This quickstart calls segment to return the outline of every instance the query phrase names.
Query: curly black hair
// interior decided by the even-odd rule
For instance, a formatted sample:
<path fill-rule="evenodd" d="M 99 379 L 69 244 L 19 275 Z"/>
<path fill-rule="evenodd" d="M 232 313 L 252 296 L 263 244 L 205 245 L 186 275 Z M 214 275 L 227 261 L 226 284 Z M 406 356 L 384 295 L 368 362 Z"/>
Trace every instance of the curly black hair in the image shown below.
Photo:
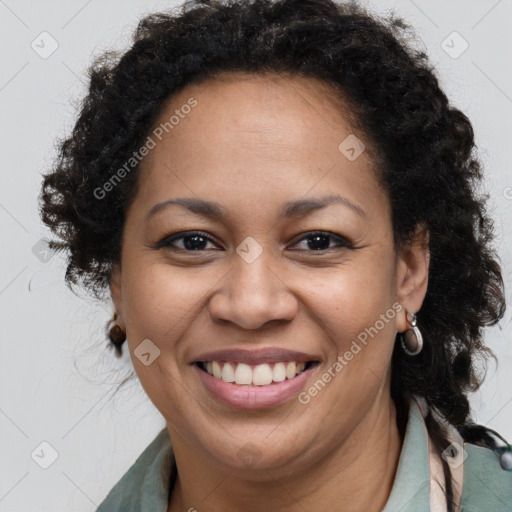
<path fill-rule="evenodd" d="M 418 224 L 428 227 L 430 259 L 429 282 L 424 304 L 416 317 L 425 339 L 425 349 L 415 357 L 407 356 L 396 342 L 392 360 L 392 394 L 397 403 L 410 393 L 424 397 L 428 404 L 475 443 L 496 448 L 484 429 L 473 435 L 468 393 L 478 388 L 483 378 L 477 371 L 478 363 L 493 354 L 483 343 L 483 327 L 496 324 L 505 313 L 504 283 L 493 244 L 493 223 L 486 211 L 487 195 L 481 193 L 482 166 L 476 154 L 473 129 L 467 116 L 448 102 L 425 51 L 415 48 L 413 28 L 393 13 L 385 17 L 377 16 L 354 2 L 338 4 L 330 0 L 198 0 L 186 2 L 180 9 L 146 16 L 138 24 L 131 49 L 122 54 L 106 52 L 90 66 L 90 85 L 71 136 L 59 142 L 59 154 L 53 169 L 43 177 L 40 212 L 44 222 L 61 239 L 50 242 L 51 249 L 69 251 L 65 280 L 69 284 L 81 284 L 101 300 L 109 289 L 111 265 L 121 259 L 121 237 L 127 209 L 137 189 L 137 166 L 109 192 L 108 200 L 99 200 L 97 192 L 141 145 L 146 138 L 166 99 L 187 85 L 203 81 L 225 72 L 292 74 L 316 78 L 330 84 L 347 105 L 378 169 L 378 178 L 391 202 L 395 248 L 410 240 Z M 443 427 L 430 416 L 426 419 L 439 452 L 448 445 Z M 109 335 L 120 354 L 123 338 Z M 451 489 L 448 478 L 447 497 L 451 504 Z"/>

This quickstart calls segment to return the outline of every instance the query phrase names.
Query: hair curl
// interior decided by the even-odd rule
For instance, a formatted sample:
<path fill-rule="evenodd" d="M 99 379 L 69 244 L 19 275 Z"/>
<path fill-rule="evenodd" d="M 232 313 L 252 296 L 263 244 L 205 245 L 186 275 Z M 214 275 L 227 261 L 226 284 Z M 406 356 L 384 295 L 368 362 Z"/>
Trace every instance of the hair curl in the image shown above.
<path fill-rule="evenodd" d="M 185 3 L 180 11 L 152 14 L 139 21 L 131 48 L 123 54 L 105 53 L 90 66 L 90 85 L 71 136 L 59 142 L 59 155 L 52 171 L 43 176 L 40 211 L 43 220 L 61 240 L 51 242 L 52 249 L 69 251 L 65 280 L 70 284 L 81 284 L 100 299 L 108 288 L 112 263 L 120 261 L 122 232 L 126 212 L 138 186 L 136 169 L 109 193 L 109 201 L 97 200 L 94 193 L 142 145 L 165 100 L 182 88 L 228 71 L 292 74 L 318 78 L 332 85 L 347 103 L 378 163 L 378 178 L 390 198 L 395 247 L 410 240 L 418 224 L 425 224 L 429 231 L 430 267 L 427 294 L 417 317 L 426 342 L 422 353 L 412 358 L 396 347 L 392 359 L 392 392 L 396 402 L 407 393 L 418 394 L 467 436 L 471 422 L 467 394 L 481 384 L 476 364 L 492 353 L 483 344 L 483 327 L 496 324 L 505 313 L 502 273 L 492 246 L 494 225 L 486 212 L 487 195 L 478 196 L 483 169 L 475 153 L 473 128 L 466 115 L 449 104 L 426 54 L 410 45 L 411 27 L 393 13 L 386 18 L 371 14 L 356 3 L 337 4 L 330 0 L 242 0 L 229 2 L 198 0 Z M 448 445 L 442 430 L 428 419 L 439 452 Z M 493 446 L 484 434 L 472 437 L 472 442 Z M 120 354 L 123 338 L 111 339 Z M 451 502 L 450 485 L 446 493 Z"/>

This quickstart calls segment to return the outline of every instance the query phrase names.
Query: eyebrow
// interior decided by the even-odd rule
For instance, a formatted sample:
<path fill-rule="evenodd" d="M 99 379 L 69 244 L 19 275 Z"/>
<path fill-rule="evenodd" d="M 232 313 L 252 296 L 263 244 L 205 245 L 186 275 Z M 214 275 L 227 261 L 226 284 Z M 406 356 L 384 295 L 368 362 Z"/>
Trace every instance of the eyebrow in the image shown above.
<path fill-rule="evenodd" d="M 345 197 L 335 194 L 322 197 L 296 200 L 285 203 L 279 216 L 280 219 L 284 219 L 293 218 L 309 214 L 332 204 L 340 204 L 349 208 L 360 216 L 366 217 L 366 213 L 358 206 Z M 228 213 L 219 203 L 211 201 L 193 198 L 178 198 L 168 200 L 155 204 L 146 215 L 146 221 L 154 215 L 171 205 L 178 205 L 183 207 L 196 214 L 207 217 L 225 219 L 229 217 Z"/>

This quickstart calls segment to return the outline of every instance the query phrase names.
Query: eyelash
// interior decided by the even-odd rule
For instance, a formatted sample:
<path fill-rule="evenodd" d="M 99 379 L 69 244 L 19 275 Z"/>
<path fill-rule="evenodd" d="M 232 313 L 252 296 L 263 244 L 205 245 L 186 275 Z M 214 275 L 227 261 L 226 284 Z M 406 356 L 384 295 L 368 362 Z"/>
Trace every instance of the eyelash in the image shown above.
<path fill-rule="evenodd" d="M 210 242 L 215 244 L 214 240 L 205 232 L 197 231 L 189 231 L 187 232 L 181 232 L 166 236 L 154 246 L 155 249 L 166 248 L 191 253 L 199 253 L 204 251 L 207 249 L 197 250 L 188 250 L 171 245 L 174 241 L 195 236 L 200 236 Z M 319 235 L 327 237 L 331 240 L 338 241 L 338 246 L 325 249 L 316 250 L 312 249 L 311 250 L 305 249 L 299 251 L 318 253 L 324 253 L 332 249 L 354 249 L 354 247 L 343 237 L 327 231 L 312 231 L 307 233 L 307 235 L 298 240 L 294 245 L 307 239 Z"/>

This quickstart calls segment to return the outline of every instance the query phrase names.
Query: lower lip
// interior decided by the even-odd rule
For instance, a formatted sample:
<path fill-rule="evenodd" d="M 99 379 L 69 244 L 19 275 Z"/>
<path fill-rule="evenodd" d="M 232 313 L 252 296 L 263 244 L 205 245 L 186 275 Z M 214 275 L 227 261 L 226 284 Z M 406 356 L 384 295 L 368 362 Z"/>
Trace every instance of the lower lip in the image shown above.
<path fill-rule="evenodd" d="M 212 376 L 200 368 L 196 365 L 194 365 L 204 386 L 219 400 L 232 406 L 238 408 L 254 409 L 267 408 L 279 405 L 285 402 L 297 394 L 304 386 L 315 366 L 312 367 L 293 378 L 285 381 L 264 386 L 248 385 L 238 385 L 226 382 L 221 379 Z"/>

